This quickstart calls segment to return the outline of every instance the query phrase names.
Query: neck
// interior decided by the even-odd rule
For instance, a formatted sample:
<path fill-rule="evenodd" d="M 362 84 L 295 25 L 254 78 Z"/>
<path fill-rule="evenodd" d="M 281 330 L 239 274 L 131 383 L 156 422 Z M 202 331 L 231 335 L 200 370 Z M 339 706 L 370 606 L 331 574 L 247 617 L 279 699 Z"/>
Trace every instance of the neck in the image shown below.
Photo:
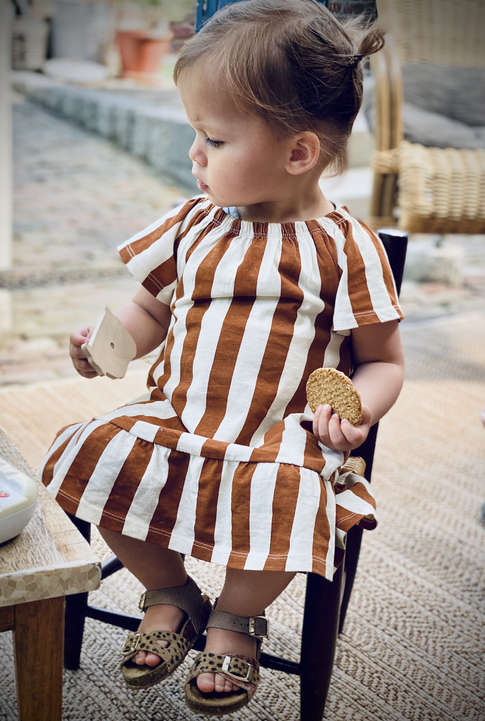
<path fill-rule="evenodd" d="M 334 205 L 325 198 L 317 182 L 308 187 L 308 183 L 303 185 L 307 186 L 299 188 L 299 192 L 295 192 L 295 188 L 278 199 L 247 206 L 236 206 L 241 219 L 254 222 L 271 222 L 278 223 L 302 221 L 322 217 L 334 209 Z"/>

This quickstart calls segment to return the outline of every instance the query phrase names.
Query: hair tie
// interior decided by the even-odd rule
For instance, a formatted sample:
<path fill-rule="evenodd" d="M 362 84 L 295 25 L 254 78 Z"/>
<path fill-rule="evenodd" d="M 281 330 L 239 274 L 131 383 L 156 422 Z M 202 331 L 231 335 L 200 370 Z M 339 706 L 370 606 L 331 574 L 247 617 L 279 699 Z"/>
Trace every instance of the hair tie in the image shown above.
<path fill-rule="evenodd" d="M 347 61 L 347 65 L 351 67 L 356 67 L 361 60 L 363 59 L 363 55 L 361 54 L 356 54 L 354 55 L 349 57 Z"/>

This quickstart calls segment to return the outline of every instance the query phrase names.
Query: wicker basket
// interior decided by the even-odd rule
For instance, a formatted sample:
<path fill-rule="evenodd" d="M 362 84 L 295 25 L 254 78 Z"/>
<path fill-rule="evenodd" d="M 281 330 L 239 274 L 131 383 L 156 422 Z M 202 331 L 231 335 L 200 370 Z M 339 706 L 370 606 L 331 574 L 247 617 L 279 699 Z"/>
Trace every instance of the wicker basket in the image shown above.
<path fill-rule="evenodd" d="M 13 19 L 12 36 L 12 66 L 14 70 L 38 70 L 42 68 L 46 58 L 48 34 L 49 26 L 47 21 L 39 18 L 25 17 L 17 17 Z"/>

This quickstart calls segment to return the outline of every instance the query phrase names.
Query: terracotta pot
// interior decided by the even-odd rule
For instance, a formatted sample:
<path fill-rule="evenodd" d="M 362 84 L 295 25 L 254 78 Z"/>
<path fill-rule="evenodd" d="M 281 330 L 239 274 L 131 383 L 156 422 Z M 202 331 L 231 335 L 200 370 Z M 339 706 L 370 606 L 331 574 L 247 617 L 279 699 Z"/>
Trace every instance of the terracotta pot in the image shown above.
<path fill-rule="evenodd" d="M 154 74 L 159 72 L 162 58 L 170 50 L 170 38 L 153 38 L 147 32 L 141 31 L 117 31 L 116 38 L 120 53 L 123 72 L 123 75 L 138 74 Z"/>

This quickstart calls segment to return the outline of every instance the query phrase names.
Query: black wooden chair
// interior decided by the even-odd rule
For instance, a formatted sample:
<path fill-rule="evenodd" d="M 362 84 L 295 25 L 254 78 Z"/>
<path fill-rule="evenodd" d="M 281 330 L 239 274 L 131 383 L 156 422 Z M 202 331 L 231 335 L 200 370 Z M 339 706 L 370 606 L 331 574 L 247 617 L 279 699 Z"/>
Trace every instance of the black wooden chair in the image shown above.
<path fill-rule="evenodd" d="M 261 654 L 261 665 L 266 668 L 300 675 L 300 691 L 301 721 L 321 721 L 329 688 L 338 634 L 342 630 L 356 572 L 362 537 L 362 529 L 354 526 L 348 534 L 344 561 L 336 573 L 331 583 L 318 574 L 308 573 L 304 611 L 300 658 L 299 663 L 265 653 Z M 65 668 L 75 670 L 79 668 L 85 617 L 90 618 L 132 631 L 136 631 L 141 618 L 89 606 L 87 593 L 66 597 Z M 407 235 L 400 230 L 379 230 L 379 235 L 386 249 L 399 294 L 402 280 L 407 246 Z M 365 476 L 370 482 L 371 478 L 378 424 L 374 424 L 364 444 L 354 451 L 355 455 L 362 457 L 366 464 Z M 102 565 L 102 581 L 123 567 L 121 563 L 114 555 Z M 83 536 L 90 542 L 90 523 L 71 517 Z M 202 636 L 194 646 L 196 650 L 203 650 L 206 638 Z"/>

